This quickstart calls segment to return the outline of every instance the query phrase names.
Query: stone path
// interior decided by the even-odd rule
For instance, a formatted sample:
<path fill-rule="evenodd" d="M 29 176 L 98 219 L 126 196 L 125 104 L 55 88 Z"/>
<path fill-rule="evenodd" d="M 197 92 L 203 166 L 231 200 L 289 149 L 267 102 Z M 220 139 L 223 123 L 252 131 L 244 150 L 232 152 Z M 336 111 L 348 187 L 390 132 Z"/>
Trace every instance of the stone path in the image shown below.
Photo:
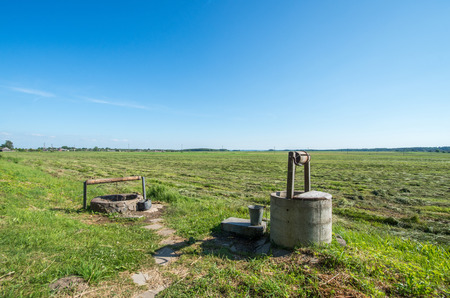
<path fill-rule="evenodd" d="M 159 244 L 164 246 L 156 251 L 153 256 L 155 263 L 159 265 L 150 269 L 148 271 L 135 273 L 131 277 L 135 284 L 142 286 L 147 286 L 149 289 L 135 296 L 135 298 L 152 298 L 171 285 L 171 280 L 163 275 L 164 270 L 161 269 L 166 266 L 179 259 L 181 254 L 177 248 L 189 244 L 188 240 L 175 235 L 176 231 L 165 226 L 163 219 L 158 217 L 150 220 L 148 225 L 142 228 L 154 231 L 159 235 L 163 237 Z M 288 255 L 292 252 L 281 249 L 272 247 L 269 238 L 266 236 L 259 239 L 247 239 L 230 234 L 217 237 L 210 236 L 196 242 L 201 243 L 206 247 L 226 247 L 231 251 L 236 259 L 242 259 L 242 253 L 246 253 L 264 255 L 271 255 L 274 257 L 280 257 Z M 164 207 L 160 204 L 154 204 L 151 209 L 144 212 L 155 212 Z"/>
<path fill-rule="evenodd" d="M 157 265 L 165 266 L 177 260 L 181 256 L 172 248 L 186 243 L 184 239 L 175 235 L 175 230 L 165 227 L 164 222 L 162 218 L 156 218 L 151 220 L 149 225 L 142 227 L 145 229 L 156 231 L 156 233 L 165 238 L 159 242 L 163 247 L 154 253 L 153 257 Z M 135 298 L 153 298 L 160 292 L 169 286 L 169 282 L 163 278 L 157 267 L 155 269 L 146 273 L 139 272 L 132 275 L 131 278 L 137 285 L 143 286 L 148 285 L 148 290 L 135 296 Z M 152 208 L 146 211 L 148 213 L 157 211 L 163 207 L 161 204 L 153 204 Z"/>

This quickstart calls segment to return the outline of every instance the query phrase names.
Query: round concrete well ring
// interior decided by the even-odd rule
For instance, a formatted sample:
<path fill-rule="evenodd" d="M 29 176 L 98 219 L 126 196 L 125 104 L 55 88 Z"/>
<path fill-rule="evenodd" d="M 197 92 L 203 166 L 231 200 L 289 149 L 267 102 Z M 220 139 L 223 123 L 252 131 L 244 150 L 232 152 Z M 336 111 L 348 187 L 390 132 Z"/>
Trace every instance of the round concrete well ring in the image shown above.
<path fill-rule="evenodd" d="M 126 194 L 117 194 L 101 196 L 96 197 L 91 200 L 90 209 L 96 212 L 109 213 L 125 213 L 129 211 L 137 211 L 137 203 L 142 200 L 143 200 L 143 196 L 137 193 L 128 193 Z"/>

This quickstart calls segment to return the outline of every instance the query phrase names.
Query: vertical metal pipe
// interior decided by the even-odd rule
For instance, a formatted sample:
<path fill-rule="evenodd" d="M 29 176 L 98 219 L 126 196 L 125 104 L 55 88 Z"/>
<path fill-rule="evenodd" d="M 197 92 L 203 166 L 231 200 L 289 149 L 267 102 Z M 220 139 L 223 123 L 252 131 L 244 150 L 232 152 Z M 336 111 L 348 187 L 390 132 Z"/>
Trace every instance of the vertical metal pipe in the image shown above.
<path fill-rule="evenodd" d="M 146 199 L 146 190 L 145 181 L 145 177 L 141 177 L 142 181 L 143 195 L 145 201 Z"/>
<path fill-rule="evenodd" d="M 85 181 L 84 184 L 84 189 L 83 204 L 83 208 L 86 209 L 87 209 L 87 181 Z"/>
<path fill-rule="evenodd" d="M 307 192 L 311 191 L 311 187 L 310 172 L 310 163 L 309 161 L 304 164 L 304 188 L 305 192 Z"/>
<path fill-rule="evenodd" d="M 294 195 L 294 185 L 295 171 L 294 156 L 294 152 L 289 152 L 288 159 L 288 172 L 287 183 L 286 198 L 288 199 L 292 199 Z"/>

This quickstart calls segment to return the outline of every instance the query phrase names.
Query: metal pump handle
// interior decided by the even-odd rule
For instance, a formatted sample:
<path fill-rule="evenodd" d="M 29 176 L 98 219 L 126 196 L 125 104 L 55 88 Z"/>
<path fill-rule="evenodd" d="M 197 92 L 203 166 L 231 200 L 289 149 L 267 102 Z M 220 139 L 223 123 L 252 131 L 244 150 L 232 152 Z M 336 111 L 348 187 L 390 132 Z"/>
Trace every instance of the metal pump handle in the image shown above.
<path fill-rule="evenodd" d="M 310 181 L 310 163 L 311 157 L 307 152 L 303 151 L 290 151 L 288 159 L 288 175 L 287 179 L 286 198 L 291 200 L 294 196 L 294 185 L 295 169 L 295 165 L 304 165 L 304 191 L 307 192 L 311 190 Z"/>

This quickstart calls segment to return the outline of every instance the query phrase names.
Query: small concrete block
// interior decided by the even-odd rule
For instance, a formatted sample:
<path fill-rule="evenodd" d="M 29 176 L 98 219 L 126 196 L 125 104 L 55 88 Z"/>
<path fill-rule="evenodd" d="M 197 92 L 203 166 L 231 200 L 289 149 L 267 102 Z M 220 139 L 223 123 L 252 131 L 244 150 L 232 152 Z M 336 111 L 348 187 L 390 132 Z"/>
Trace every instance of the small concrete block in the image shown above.
<path fill-rule="evenodd" d="M 154 256 L 155 260 L 156 263 L 160 265 L 166 265 L 173 261 L 174 261 L 179 257 L 175 252 L 175 251 L 168 247 L 165 247 L 155 252 Z"/>
<path fill-rule="evenodd" d="M 163 219 L 161 218 L 156 218 L 149 221 L 152 223 L 157 223 L 163 221 Z"/>
<path fill-rule="evenodd" d="M 150 225 L 146 226 L 143 227 L 143 228 L 151 230 L 158 230 L 164 227 L 163 226 L 163 225 L 155 223 L 155 224 Z"/>
<path fill-rule="evenodd" d="M 252 238 L 259 237 L 263 236 L 266 229 L 266 222 L 262 222 L 261 226 L 251 226 L 249 219 L 244 219 L 231 217 L 221 222 L 221 229 L 224 231 L 234 233 L 238 235 Z"/>
<path fill-rule="evenodd" d="M 140 272 L 136 274 L 133 274 L 131 277 L 134 283 L 135 283 L 142 286 L 147 284 L 148 275 Z"/>
<path fill-rule="evenodd" d="M 161 236 L 168 236 L 174 234 L 176 231 L 172 229 L 168 228 L 164 228 L 156 232 Z"/>

